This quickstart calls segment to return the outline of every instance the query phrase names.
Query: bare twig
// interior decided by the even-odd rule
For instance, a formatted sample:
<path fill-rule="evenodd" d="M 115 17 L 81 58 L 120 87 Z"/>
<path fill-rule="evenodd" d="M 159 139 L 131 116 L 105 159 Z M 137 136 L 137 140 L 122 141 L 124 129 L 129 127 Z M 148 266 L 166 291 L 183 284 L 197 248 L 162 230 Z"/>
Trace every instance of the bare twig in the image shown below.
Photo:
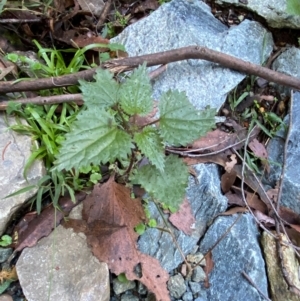
<path fill-rule="evenodd" d="M 255 75 L 276 83 L 300 90 L 300 79 L 277 72 L 232 56 L 203 47 L 197 46 L 190 46 L 182 48 L 151 54 L 128 58 L 115 59 L 108 61 L 100 66 L 113 72 L 119 72 L 131 70 L 146 61 L 148 67 L 163 64 L 190 59 L 204 59 L 234 70 L 247 74 Z M 0 93 L 16 92 L 34 90 L 39 90 L 53 88 L 53 78 L 46 78 L 44 79 L 36 79 L 29 81 L 22 81 L 17 83 L 9 81 L 0 83 Z M 87 70 L 55 78 L 55 84 L 61 86 L 68 86 L 78 84 L 78 79 L 91 80 L 97 68 Z"/>
<path fill-rule="evenodd" d="M 74 102 L 78 105 L 82 105 L 83 103 L 83 99 L 82 94 L 78 93 L 79 94 L 68 94 L 49 96 L 41 96 L 30 98 L 23 98 L 14 100 L 12 99 L 15 103 L 28 104 L 44 105 L 49 104 L 56 104 L 68 102 Z M 149 76 L 151 80 L 155 78 L 165 71 L 166 70 L 166 66 L 162 66 L 154 70 L 149 73 Z M 0 101 L 0 111 L 5 111 L 7 107 L 10 100 Z"/>
<path fill-rule="evenodd" d="M 32 98 L 25 98 L 14 100 L 12 100 L 16 103 L 27 104 L 39 104 L 37 105 L 55 104 L 69 102 L 74 102 L 79 105 L 83 105 L 83 101 L 82 94 L 62 94 L 64 95 L 45 96 L 47 97 L 40 96 Z M 2 101 L 4 102 L 0 102 L 0 111 L 6 110 L 6 109 L 8 105 L 9 101 Z"/>
<path fill-rule="evenodd" d="M 270 301 L 272 300 L 268 298 L 260 289 L 247 274 L 243 271 L 241 272 L 244 277 L 249 281 L 252 286 L 256 288 L 256 289 L 261 295 L 265 300 Z"/>
<path fill-rule="evenodd" d="M 96 29 L 100 28 L 104 23 L 110 10 L 111 4 L 112 4 L 112 0 L 108 0 L 105 4 L 105 5 L 100 15 L 98 23 L 96 25 Z"/>

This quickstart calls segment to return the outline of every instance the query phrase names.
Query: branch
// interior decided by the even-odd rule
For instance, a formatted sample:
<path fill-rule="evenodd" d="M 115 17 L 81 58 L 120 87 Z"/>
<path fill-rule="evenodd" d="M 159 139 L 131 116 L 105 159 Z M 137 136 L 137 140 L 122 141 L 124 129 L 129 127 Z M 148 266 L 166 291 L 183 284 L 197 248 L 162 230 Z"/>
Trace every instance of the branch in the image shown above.
<path fill-rule="evenodd" d="M 258 76 L 275 83 L 290 87 L 297 90 L 300 90 L 300 81 L 298 78 L 286 75 L 255 64 L 250 63 L 238 58 L 200 46 L 190 46 L 182 48 L 151 54 L 134 57 L 118 59 L 114 59 L 106 62 L 100 66 L 113 72 L 121 72 L 130 70 L 147 61 L 147 67 L 190 59 L 202 59 L 210 61 L 231 69 L 244 73 Z M 63 76 L 53 78 L 35 79 L 28 81 L 23 81 L 16 83 L 9 81 L 0 83 L 0 93 L 40 90 L 44 89 L 48 89 L 59 86 L 68 86 L 78 84 L 79 79 L 88 80 L 86 81 L 92 80 L 97 67 L 87 70 Z"/>

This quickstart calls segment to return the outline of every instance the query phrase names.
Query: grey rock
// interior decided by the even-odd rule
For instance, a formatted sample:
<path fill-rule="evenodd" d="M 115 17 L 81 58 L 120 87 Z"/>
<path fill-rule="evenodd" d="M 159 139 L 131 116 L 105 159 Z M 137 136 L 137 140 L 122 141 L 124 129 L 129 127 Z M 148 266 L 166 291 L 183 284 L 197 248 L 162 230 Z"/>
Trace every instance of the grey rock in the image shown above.
<path fill-rule="evenodd" d="M 36 189 L 34 188 L 24 193 L 12 197 L 6 198 L 4 197 L 30 185 L 35 185 L 44 174 L 44 166 L 42 161 L 35 161 L 31 168 L 28 170 L 27 177 L 28 183 L 23 176 L 24 167 L 32 152 L 32 141 L 31 137 L 25 135 L 21 135 L 8 129 L 5 119 L 5 115 L 0 112 L 0 148 L 2 151 L 2 159 L 0 162 L 0 235 L 3 234 L 9 221 L 14 213 L 31 197 L 36 193 Z M 15 124 L 15 119 L 9 116 L 8 121 L 9 125 Z"/>
<path fill-rule="evenodd" d="M 136 288 L 134 287 L 136 286 L 134 281 L 130 281 L 120 282 L 116 277 L 113 281 L 113 289 L 115 293 L 117 295 L 122 293 L 128 290 Z"/>
<path fill-rule="evenodd" d="M 202 267 L 198 266 L 194 268 L 192 275 L 192 281 L 197 282 L 203 281 L 207 278 L 206 277 L 205 273 Z"/>
<path fill-rule="evenodd" d="M 269 26 L 276 28 L 289 28 L 300 29 L 300 16 L 290 14 L 290 13 L 286 12 L 287 0 L 263 0 L 265 1 L 257 0 L 248 0 L 247 4 L 243 4 L 241 0 L 217 0 L 216 3 L 221 4 L 232 4 L 236 6 L 245 8 L 254 12 L 263 17 L 267 22 Z"/>
<path fill-rule="evenodd" d="M 10 295 L 6 294 L 2 294 L 0 297 L 0 301 L 13 301 L 13 299 Z"/>
<path fill-rule="evenodd" d="M 220 183 L 218 167 L 213 164 L 201 164 L 193 166 L 197 176 L 197 181 L 192 177 L 190 177 L 186 195 L 190 203 L 192 211 L 196 220 L 195 227 L 191 236 L 186 235 L 182 232 L 169 225 L 173 232 L 180 248 L 185 255 L 190 254 L 197 244 L 200 238 L 204 233 L 208 223 L 218 214 L 226 210 L 227 206 L 227 199 L 222 194 L 220 190 Z M 138 241 L 139 249 L 143 252 L 158 259 L 164 269 L 170 272 L 178 266 L 183 260 L 181 255 L 178 249 L 174 243 L 171 235 L 165 231 L 161 231 L 156 228 L 148 228 Z M 152 218 L 156 219 L 158 228 L 165 228 L 164 222 L 154 203 L 150 202 L 149 207 Z"/>
<path fill-rule="evenodd" d="M 142 295 L 146 294 L 147 292 L 147 287 L 140 282 L 138 282 L 137 289 L 138 293 Z"/>
<path fill-rule="evenodd" d="M 174 276 L 171 276 L 168 282 L 167 286 L 169 290 L 171 296 L 176 298 L 180 298 L 186 291 L 186 286 L 184 280 L 184 278 L 180 275 L 182 274 L 178 274 Z"/>
<path fill-rule="evenodd" d="M 253 301 L 264 300 L 253 286 L 242 276 L 241 272 L 244 271 L 267 297 L 268 293 L 267 280 L 264 261 L 261 252 L 259 242 L 259 234 L 253 217 L 249 214 L 243 214 L 240 219 L 222 239 L 212 251 L 212 256 L 214 263 L 214 267 L 209 276 L 210 287 L 207 290 L 208 301 L 215 301 L 219 300 L 226 301 L 238 301 L 242 300 Z M 210 250 L 213 246 L 233 223 L 237 219 L 236 215 L 226 217 L 224 216 L 216 218 L 214 222 L 206 233 L 200 245 L 200 251 L 205 253 Z"/>
<path fill-rule="evenodd" d="M 185 295 L 182 296 L 182 300 L 185 301 L 193 301 L 194 300 L 193 295 L 191 292 L 187 292 L 183 294 Z"/>
<path fill-rule="evenodd" d="M 108 301 L 110 296 L 109 272 L 106 263 L 101 263 L 92 254 L 87 245 L 85 235 L 81 234 L 77 234 L 71 229 L 66 229 L 60 226 L 47 237 L 40 240 L 36 246 L 24 249 L 16 265 L 18 277 L 24 294 L 28 301 L 67 301 L 71 300 L 82 301 Z"/>
<path fill-rule="evenodd" d="M 121 301 L 139 301 L 139 298 L 131 294 L 123 294 L 121 297 Z"/>
<path fill-rule="evenodd" d="M 189 281 L 189 286 L 191 290 L 192 293 L 195 294 L 199 293 L 202 289 L 200 284 L 196 282 Z"/>
<path fill-rule="evenodd" d="M 158 9 L 149 16 L 128 27 L 119 35 L 110 41 L 123 44 L 130 56 L 142 55 L 195 45 L 203 46 L 232 55 L 253 63 L 262 64 L 271 52 L 273 43 L 272 36 L 259 23 L 246 20 L 238 26 L 229 29 L 212 15 L 208 6 L 201 1 L 173 0 Z M 209 105 L 214 108 L 220 108 L 225 100 L 227 93 L 235 87 L 246 76 L 236 72 L 204 60 L 187 60 L 169 64 L 166 71 L 153 81 L 154 92 L 153 97 L 158 100 L 163 92 L 176 89 L 185 91 L 191 103 L 198 109 L 202 109 Z"/>
<path fill-rule="evenodd" d="M 200 263 L 199 265 L 204 266 L 206 265 L 206 261 L 203 254 L 199 252 L 198 252 L 194 254 L 190 254 L 186 256 L 188 257 L 186 258 L 189 263 L 193 264 L 198 265 L 198 263 Z"/>
<path fill-rule="evenodd" d="M 0 263 L 2 263 L 6 261 L 12 253 L 12 249 L 10 248 L 1 248 L 0 246 Z"/>
<path fill-rule="evenodd" d="M 277 57 L 274 61 L 272 65 L 272 69 L 278 72 L 279 72 L 290 75 L 295 77 L 300 78 L 300 49 L 293 46 L 293 47 L 289 48 Z M 280 92 L 289 96 L 291 90 L 290 88 L 278 85 L 279 89 Z"/>
<path fill-rule="evenodd" d="M 291 96 L 293 98 L 291 110 L 292 122 L 291 127 L 289 132 L 288 143 L 286 158 L 286 163 L 281 201 L 281 205 L 287 207 L 300 215 L 300 208 L 299 204 L 300 200 L 300 179 L 299 175 L 300 161 L 300 92 L 293 92 Z M 275 162 L 275 164 L 271 164 L 270 173 L 266 177 L 270 186 L 274 188 L 280 177 L 282 168 L 281 167 L 283 160 L 284 147 L 286 139 L 287 131 L 283 126 L 280 131 L 278 131 L 276 135 L 270 142 L 267 148 L 268 154 L 268 158 L 270 162 Z M 285 123 L 288 127 L 289 122 L 289 118 L 285 118 Z"/>

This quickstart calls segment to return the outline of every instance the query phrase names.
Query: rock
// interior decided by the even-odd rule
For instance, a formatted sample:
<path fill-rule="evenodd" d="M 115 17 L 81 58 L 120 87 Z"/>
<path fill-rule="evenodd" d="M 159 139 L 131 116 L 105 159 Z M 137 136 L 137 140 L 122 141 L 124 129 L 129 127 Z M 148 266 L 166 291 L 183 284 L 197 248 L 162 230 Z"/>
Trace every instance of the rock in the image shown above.
<path fill-rule="evenodd" d="M 136 286 L 134 281 L 126 281 L 122 282 L 117 279 L 119 278 L 115 278 L 113 281 L 113 289 L 114 291 L 117 295 L 122 293 L 128 290 L 136 288 L 134 287 Z"/>
<path fill-rule="evenodd" d="M 121 297 L 121 301 L 139 301 L 139 298 L 131 294 L 123 294 Z"/>
<path fill-rule="evenodd" d="M 12 253 L 12 249 L 10 248 L 1 248 L 0 246 L 0 263 L 2 263 L 6 261 Z"/>
<path fill-rule="evenodd" d="M 184 280 L 184 278 L 180 275 L 182 274 L 178 274 L 174 276 L 171 276 L 168 282 L 167 286 L 169 290 L 171 296 L 176 298 L 180 298 L 186 291 L 186 286 Z"/>
<path fill-rule="evenodd" d="M 288 287 L 283 277 L 277 252 L 275 239 L 265 232 L 263 232 L 261 240 L 265 258 L 270 286 L 270 290 L 272 301 L 280 301 L 284 300 L 295 301 L 299 301 L 300 297 L 293 293 L 288 290 Z M 282 249 L 285 268 L 293 284 L 299 288 L 300 287 L 299 272 L 299 262 L 295 253 L 292 247 L 282 245 Z M 287 241 L 286 236 L 282 234 L 281 241 Z"/>
<path fill-rule="evenodd" d="M 300 29 L 300 16 L 290 14 L 290 13 L 286 12 L 287 0 L 263 0 L 265 1 L 257 0 L 250 0 L 246 1 L 234 0 L 217 0 L 216 3 L 219 4 L 232 4 L 235 6 L 245 8 L 252 11 L 256 13 L 265 19 L 270 27 L 279 28 L 287 28 Z"/>
<path fill-rule="evenodd" d="M 205 273 L 202 267 L 200 266 L 196 266 L 193 271 L 192 276 L 192 281 L 197 282 L 203 281 L 207 278 L 206 277 Z"/>
<path fill-rule="evenodd" d="M 289 139 L 286 157 L 286 164 L 284 177 L 282 197 L 280 201 L 282 206 L 288 207 L 300 215 L 300 208 L 299 204 L 300 200 L 300 177 L 298 171 L 300 167 L 300 93 L 295 91 L 292 95 L 293 99 L 291 109 L 292 119 L 292 123 L 288 139 Z M 284 148 L 287 132 L 287 131 L 283 126 L 280 131 L 277 132 L 275 136 L 270 142 L 267 148 L 269 162 L 274 162 L 277 164 L 270 164 L 270 173 L 266 177 L 268 184 L 274 188 L 280 178 L 281 172 L 281 166 L 283 159 Z M 284 120 L 288 127 L 288 117 Z"/>
<path fill-rule="evenodd" d="M 222 195 L 220 188 L 220 178 L 218 168 L 213 164 L 201 164 L 193 166 L 197 176 L 197 181 L 192 177 L 190 177 L 186 195 L 190 203 L 192 211 L 196 219 L 195 228 L 191 236 L 186 235 L 182 232 L 169 225 L 173 232 L 177 242 L 182 251 L 186 255 L 192 253 L 200 238 L 204 233 L 209 222 L 218 214 L 224 211 L 227 207 L 227 201 L 226 197 Z M 168 232 L 161 231 L 156 228 L 148 228 L 138 241 L 139 249 L 143 252 L 158 259 L 165 270 L 170 271 L 176 268 L 183 260 L 181 255 L 171 236 Z M 157 227 L 161 228 L 165 227 L 164 221 L 161 216 L 157 208 L 153 202 L 149 202 L 149 208 L 151 215 L 157 222 Z"/>
<path fill-rule="evenodd" d="M 174 0 L 162 6 L 147 17 L 129 26 L 119 35 L 110 41 L 123 44 L 130 56 L 142 55 L 174 49 L 186 46 L 197 45 L 203 46 L 232 55 L 253 63 L 262 64 L 272 51 L 273 42 L 272 37 L 259 23 L 246 20 L 238 26 L 229 29 L 212 15 L 208 6 L 201 1 Z M 208 105 L 219 110 L 225 100 L 228 92 L 238 85 L 245 75 L 203 60 L 188 60 L 169 64 L 166 71 L 153 81 L 154 99 L 159 99 L 162 92 L 172 89 L 177 89 L 181 91 L 185 91 L 192 104 L 199 109 L 203 109 Z"/>
<path fill-rule="evenodd" d="M 199 266 L 204 266 L 206 265 L 206 261 L 203 254 L 199 252 L 195 253 L 197 254 L 191 254 L 187 255 L 187 258 L 186 258 L 188 262 L 194 265 L 196 265 L 200 262 Z"/>
<path fill-rule="evenodd" d="M 210 286 L 207 290 L 208 301 L 215 301 L 219 300 L 226 301 L 238 301 L 243 300 L 252 301 L 263 300 L 257 290 L 242 276 L 241 272 L 244 271 L 267 297 L 268 293 L 267 280 L 264 263 L 259 244 L 259 234 L 254 220 L 250 214 L 243 214 L 237 222 L 215 247 L 212 251 L 212 258 L 214 263 L 214 267 L 209 275 L 209 280 Z M 214 223 L 209 228 L 200 244 L 200 251 L 204 254 L 209 251 L 220 238 L 224 235 L 227 230 L 237 219 L 237 214 L 230 216 L 221 216 L 215 219 Z"/>
<path fill-rule="evenodd" d="M 199 293 L 202 289 L 200 284 L 196 282 L 189 281 L 189 286 L 191 290 L 192 293 L 195 294 Z"/>
<path fill-rule="evenodd" d="M 272 69 L 278 72 L 279 72 L 290 75 L 295 77 L 300 78 L 300 49 L 293 46 L 292 47 L 288 49 L 278 56 L 274 61 L 272 65 Z M 290 93 L 291 89 L 287 87 L 279 86 L 279 90 L 285 94 L 290 95 Z"/>
<path fill-rule="evenodd" d="M 187 292 L 183 294 L 185 295 L 182 296 L 182 300 L 185 301 L 193 301 L 194 300 L 193 295 L 191 292 Z"/>
<path fill-rule="evenodd" d="M 13 299 L 10 295 L 6 294 L 2 294 L 0 297 L 0 301 L 13 301 Z"/>
<path fill-rule="evenodd" d="M 0 161 L 0 199 L 1 197 L 0 206 L 0 236 L 4 233 L 6 227 L 12 216 L 26 201 L 36 193 L 37 189 L 34 188 L 24 193 L 4 199 L 4 197 L 30 185 L 35 185 L 44 174 L 44 166 L 42 161 L 35 161 L 31 168 L 28 170 L 27 177 L 28 182 L 27 183 L 23 176 L 24 167 L 31 154 L 32 146 L 32 140 L 29 136 L 17 134 L 16 132 L 9 130 L 6 123 L 4 114 L 0 112 L 0 147 L 2 154 L 2 158 Z M 15 119 L 12 117 L 8 117 L 9 126 L 15 123 Z"/>
<path fill-rule="evenodd" d="M 24 249 L 16 265 L 18 277 L 24 294 L 28 301 L 66 301 L 70 300 L 83 301 L 108 301 L 110 297 L 109 273 L 107 265 L 98 261 L 92 254 L 90 249 L 87 247 L 86 238 L 83 234 L 77 234 L 71 229 L 66 229 L 59 225 L 49 236 L 40 240 L 36 246 Z"/>

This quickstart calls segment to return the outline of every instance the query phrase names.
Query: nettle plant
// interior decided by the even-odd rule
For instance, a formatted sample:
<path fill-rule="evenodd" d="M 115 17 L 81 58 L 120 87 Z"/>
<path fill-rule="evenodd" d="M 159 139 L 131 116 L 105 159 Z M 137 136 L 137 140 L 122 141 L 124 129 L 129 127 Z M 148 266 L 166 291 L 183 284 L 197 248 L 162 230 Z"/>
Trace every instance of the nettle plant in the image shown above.
<path fill-rule="evenodd" d="M 133 71 L 131 75 L 121 82 L 117 82 L 108 70 L 99 69 L 95 76 L 95 82 L 79 81 L 86 108 L 77 115 L 77 119 L 71 125 L 70 132 L 66 134 L 56 161 L 56 169 L 61 170 L 79 169 L 90 165 L 109 164 L 114 167 L 111 171 L 115 173 L 119 182 L 141 185 L 153 199 L 173 211 L 177 210 L 179 205 L 183 200 L 188 181 L 188 167 L 178 156 L 165 154 L 165 145 L 180 146 L 185 145 L 206 134 L 215 124 L 215 110 L 208 108 L 202 111 L 196 110 L 188 100 L 184 92 L 174 91 L 169 91 L 162 94 L 158 105 L 159 113 L 156 120 L 149 120 L 149 114 L 153 114 L 154 102 L 152 98 L 152 87 L 144 64 Z"/>

